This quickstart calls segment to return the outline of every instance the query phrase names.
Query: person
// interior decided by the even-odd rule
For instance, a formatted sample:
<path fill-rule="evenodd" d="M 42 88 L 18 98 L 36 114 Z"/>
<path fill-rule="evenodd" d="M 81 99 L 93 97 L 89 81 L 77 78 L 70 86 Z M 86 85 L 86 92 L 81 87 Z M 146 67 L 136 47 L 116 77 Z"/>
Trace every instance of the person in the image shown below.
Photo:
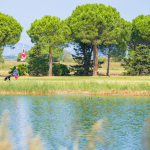
<path fill-rule="evenodd" d="M 16 68 L 13 73 L 14 73 L 15 79 L 15 83 L 18 78 L 19 74 L 18 69 L 18 67 L 16 67 Z"/>

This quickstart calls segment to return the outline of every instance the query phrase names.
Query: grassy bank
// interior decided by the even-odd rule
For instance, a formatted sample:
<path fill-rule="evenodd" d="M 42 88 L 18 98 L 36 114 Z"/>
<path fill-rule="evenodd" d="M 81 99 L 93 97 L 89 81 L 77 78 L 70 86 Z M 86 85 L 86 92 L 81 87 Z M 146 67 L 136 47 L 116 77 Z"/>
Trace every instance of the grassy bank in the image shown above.
<path fill-rule="evenodd" d="M 145 82 L 141 83 L 136 83 L 126 82 L 122 83 L 112 82 L 105 82 L 87 81 L 83 81 L 71 82 L 73 81 L 67 82 L 56 82 L 48 81 L 50 82 L 44 81 L 19 81 L 17 82 L 4 82 L 0 87 L 0 93 L 19 94 L 17 93 L 34 94 L 43 94 L 41 95 L 48 94 L 81 94 L 108 95 L 118 94 L 119 95 L 125 94 L 126 95 L 145 96 L 150 96 L 150 84 Z"/>

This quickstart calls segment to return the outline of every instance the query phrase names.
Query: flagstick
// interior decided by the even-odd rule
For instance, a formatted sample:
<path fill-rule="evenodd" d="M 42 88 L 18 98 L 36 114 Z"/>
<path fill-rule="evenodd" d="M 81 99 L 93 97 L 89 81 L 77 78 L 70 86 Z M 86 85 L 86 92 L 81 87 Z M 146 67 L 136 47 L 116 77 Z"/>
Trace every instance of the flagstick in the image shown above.
<path fill-rule="evenodd" d="M 29 80 L 29 76 L 28 71 L 26 58 L 25 58 L 27 71 L 28 77 L 28 82 Z"/>

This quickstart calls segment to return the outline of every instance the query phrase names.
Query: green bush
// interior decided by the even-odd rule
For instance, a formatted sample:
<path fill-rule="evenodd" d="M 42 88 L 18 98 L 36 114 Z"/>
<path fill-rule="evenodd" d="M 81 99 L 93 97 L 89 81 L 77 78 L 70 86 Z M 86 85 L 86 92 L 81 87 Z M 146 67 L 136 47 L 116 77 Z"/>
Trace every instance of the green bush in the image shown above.
<path fill-rule="evenodd" d="M 11 74 L 12 74 L 16 68 L 17 67 L 18 67 L 19 75 L 22 76 L 26 76 L 27 74 L 26 75 L 27 69 L 25 64 L 21 64 L 16 66 L 12 67 L 14 68 L 9 68 L 12 70 L 8 73 Z"/>
<path fill-rule="evenodd" d="M 56 76 L 69 76 L 70 74 L 69 75 L 70 71 L 67 66 L 59 63 L 53 63 L 52 72 L 53 75 Z"/>

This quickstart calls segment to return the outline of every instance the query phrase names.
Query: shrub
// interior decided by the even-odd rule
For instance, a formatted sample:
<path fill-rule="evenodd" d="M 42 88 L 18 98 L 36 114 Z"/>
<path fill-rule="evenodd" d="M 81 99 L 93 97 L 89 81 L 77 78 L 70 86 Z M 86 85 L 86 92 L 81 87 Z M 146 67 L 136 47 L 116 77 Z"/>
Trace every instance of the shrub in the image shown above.
<path fill-rule="evenodd" d="M 27 74 L 26 75 L 27 69 L 25 64 L 21 64 L 16 66 L 12 67 L 14 68 L 9 68 L 12 70 L 8 73 L 11 74 L 12 74 L 16 68 L 17 67 L 18 67 L 19 75 L 22 76 L 26 76 Z"/>
<path fill-rule="evenodd" d="M 69 76 L 70 74 L 69 75 L 70 71 L 67 66 L 59 63 L 53 63 L 52 72 L 53 75 L 56 76 Z"/>

